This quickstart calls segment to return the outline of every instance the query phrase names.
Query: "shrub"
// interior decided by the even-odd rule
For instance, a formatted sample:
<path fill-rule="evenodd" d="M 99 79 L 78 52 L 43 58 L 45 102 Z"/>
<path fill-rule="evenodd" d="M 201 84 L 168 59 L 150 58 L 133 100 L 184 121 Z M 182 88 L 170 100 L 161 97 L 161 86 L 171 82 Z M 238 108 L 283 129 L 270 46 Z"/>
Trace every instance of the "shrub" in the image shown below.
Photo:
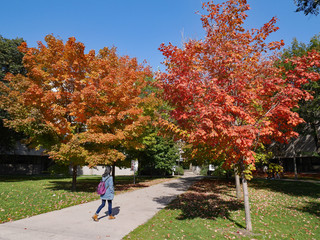
<path fill-rule="evenodd" d="M 184 170 L 182 166 L 177 166 L 175 170 L 175 175 L 184 175 Z"/>
<path fill-rule="evenodd" d="M 205 176 L 208 175 L 209 165 L 204 165 L 201 167 L 200 174 L 201 175 Z"/>
<path fill-rule="evenodd" d="M 48 173 L 49 171 L 50 175 L 60 175 L 67 176 L 71 175 L 69 173 L 69 167 L 68 165 L 56 164 L 58 163 L 54 164 L 48 168 Z"/>

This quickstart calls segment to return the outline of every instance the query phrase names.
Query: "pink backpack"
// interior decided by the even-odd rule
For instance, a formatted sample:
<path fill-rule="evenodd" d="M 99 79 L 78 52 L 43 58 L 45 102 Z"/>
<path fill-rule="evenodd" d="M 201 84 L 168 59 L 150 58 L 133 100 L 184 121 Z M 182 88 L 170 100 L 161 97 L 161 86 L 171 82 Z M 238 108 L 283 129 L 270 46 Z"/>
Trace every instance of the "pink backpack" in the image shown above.
<path fill-rule="evenodd" d="M 105 194 L 105 193 L 107 189 L 105 187 L 105 183 L 106 181 L 109 177 L 104 181 L 100 181 L 99 185 L 98 183 L 97 192 L 100 196 L 101 195 Z"/>

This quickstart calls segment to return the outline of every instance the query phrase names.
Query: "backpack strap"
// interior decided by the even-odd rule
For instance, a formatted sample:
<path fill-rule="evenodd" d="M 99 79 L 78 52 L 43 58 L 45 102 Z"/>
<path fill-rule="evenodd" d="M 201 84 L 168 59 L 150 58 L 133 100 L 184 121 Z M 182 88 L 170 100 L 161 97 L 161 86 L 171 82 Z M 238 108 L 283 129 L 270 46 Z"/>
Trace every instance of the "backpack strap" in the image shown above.
<path fill-rule="evenodd" d="M 109 177 L 110 179 L 110 175 L 104 180 L 105 183 L 108 179 Z"/>
<path fill-rule="evenodd" d="M 110 174 L 104 181 L 104 183 L 110 178 Z M 105 189 L 107 190 L 109 187 L 109 186 Z"/>

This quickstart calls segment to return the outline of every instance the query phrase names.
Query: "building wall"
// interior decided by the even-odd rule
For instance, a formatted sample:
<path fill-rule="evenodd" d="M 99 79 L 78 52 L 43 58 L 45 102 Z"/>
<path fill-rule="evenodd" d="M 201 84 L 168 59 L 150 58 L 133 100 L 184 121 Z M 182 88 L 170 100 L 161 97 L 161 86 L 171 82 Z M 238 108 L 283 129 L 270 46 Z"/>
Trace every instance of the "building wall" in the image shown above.
<path fill-rule="evenodd" d="M 53 164 L 53 161 L 46 156 L 41 156 L 19 155 L 0 155 L 0 174 L 3 175 L 31 175 L 48 174 L 48 167 Z M 85 166 L 81 168 L 78 168 L 78 175 L 102 175 L 104 172 L 104 166 L 99 166 L 91 168 Z M 133 175 L 133 171 L 129 168 L 125 168 L 119 169 L 121 168 L 116 167 L 115 172 L 116 175 Z M 72 173 L 72 169 L 70 167 L 70 173 Z"/>
<path fill-rule="evenodd" d="M 320 158 L 314 157 L 296 157 L 296 164 L 298 173 L 303 172 L 310 172 L 319 173 L 320 171 Z M 284 172 L 294 172 L 294 162 L 293 158 L 282 158 L 278 159 L 272 159 L 271 162 L 278 163 L 280 163 L 284 168 Z"/>
<path fill-rule="evenodd" d="M 98 166 L 91 168 L 85 166 L 78 170 L 79 175 L 101 175 L 103 174 L 105 169 L 104 166 Z M 116 177 L 118 175 L 133 175 L 133 170 L 132 172 L 130 168 L 125 168 L 119 169 L 121 168 L 116 167 L 115 172 Z"/>
<path fill-rule="evenodd" d="M 0 174 L 3 175 L 13 175 L 17 174 L 28 175 L 35 175 L 47 173 L 51 160 L 46 156 L 41 156 L 19 155 L 0 155 Z"/>

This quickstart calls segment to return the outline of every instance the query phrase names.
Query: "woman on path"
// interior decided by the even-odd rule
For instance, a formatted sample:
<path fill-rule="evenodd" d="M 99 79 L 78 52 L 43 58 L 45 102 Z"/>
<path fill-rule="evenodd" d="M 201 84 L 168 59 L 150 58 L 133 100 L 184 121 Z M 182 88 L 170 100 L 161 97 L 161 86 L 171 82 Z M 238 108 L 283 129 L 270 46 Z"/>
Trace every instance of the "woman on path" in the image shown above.
<path fill-rule="evenodd" d="M 107 200 L 108 202 L 108 207 L 109 219 L 115 219 L 114 215 L 113 217 L 112 214 L 112 201 L 114 197 L 114 192 L 113 179 L 111 175 L 111 167 L 107 165 L 104 173 L 102 176 L 102 181 L 105 181 L 105 186 L 106 190 L 105 194 L 101 195 L 100 196 L 100 197 L 102 201 L 101 205 L 98 208 L 94 216 L 92 217 L 94 221 L 98 221 L 98 215 L 102 208 L 105 206 Z"/>

